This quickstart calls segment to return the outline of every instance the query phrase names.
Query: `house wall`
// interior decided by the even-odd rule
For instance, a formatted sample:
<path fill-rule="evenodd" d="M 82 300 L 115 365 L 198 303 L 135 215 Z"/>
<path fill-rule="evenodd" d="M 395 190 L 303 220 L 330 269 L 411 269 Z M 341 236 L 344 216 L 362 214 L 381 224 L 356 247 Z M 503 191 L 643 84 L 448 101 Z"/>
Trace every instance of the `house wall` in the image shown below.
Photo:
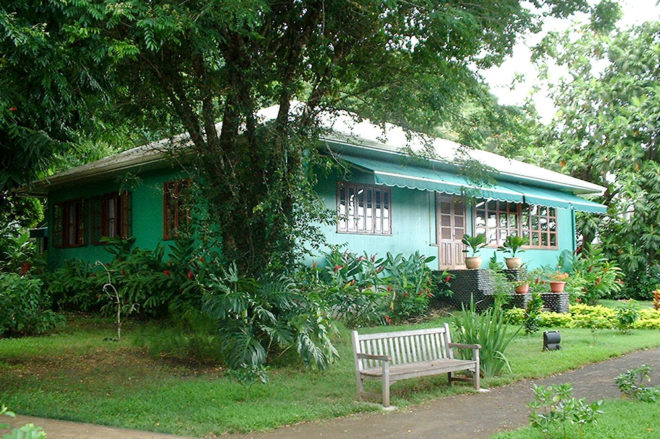
<path fill-rule="evenodd" d="M 387 236 L 379 235 L 338 233 L 335 226 L 322 226 L 329 245 L 344 245 L 344 249 L 359 254 L 366 252 L 371 255 L 375 253 L 384 256 L 387 252 L 408 254 L 418 251 L 424 255 L 437 257 L 429 265 L 436 270 L 438 266 L 438 248 L 435 244 L 436 240 L 435 223 L 435 197 L 433 192 L 394 187 L 392 187 L 392 235 Z M 528 249 L 520 256 L 530 269 L 546 265 L 555 265 L 562 250 L 574 250 L 573 213 L 570 209 L 557 208 L 558 249 Z M 353 168 L 348 175 L 333 174 L 319 181 L 318 188 L 319 194 L 329 209 L 336 209 L 336 181 L 346 181 L 370 184 L 374 183 L 372 175 Z M 482 268 L 487 268 L 489 260 L 496 251 L 494 247 L 481 249 Z M 467 231 L 472 235 L 472 211 L 468 205 L 467 220 Z M 503 263 L 503 253 L 498 253 L 497 258 Z"/>
<path fill-rule="evenodd" d="M 338 233 L 335 225 L 324 225 L 322 229 L 330 245 L 345 245 L 344 249 L 361 255 L 365 251 L 370 255 L 376 254 L 384 257 L 388 252 L 410 254 L 418 251 L 425 256 L 437 256 L 437 249 L 434 245 L 434 202 L 433 193 L 426 191 L 420 191 L 394 187 L 391 189 L 392 221 L 392 235 L 378 235 L 343 233 Z M 343 175 L 333 174 L 319 181 L 317 188 L 319 194 L 329 209 L 336 209 L 336 181 L 346 181 L 373 184 L 373 175 L 353 169 L 349 175 Z"/>
<path fill-rule="evenodd" d="M 409 254 L 419 251 L 422 255 L 438 257 L 438 249 L 435 243 L 435 197 L 433 192 L 392 187 L 392 235 L 380 235 L 338 233 L 335 225 L 323 225 L 322 229 L 330 245 L 344 245 L 345 249 L 358 254 L 365 252 L 382 256 L 389 252 Z M 132 189 L 132 226 L 136 247 L 153 248 L 157 245 L 169 242 L 163 240 L 163 182 L 183 177 L 181 173 L 171 169 L 164 169 L 141 173 L 137 183 Z M 555 265 L 562 249 L 574 250 L 572 211 L 568 209 L 557 209 L 558 237 L 559 248 L 555 250 L 528 250 L 521 255 L 530 269 L 544 265 Z M 73 187 L 54 191 L 49 194 L 49 218 L 52 218 L 52 205 L 64 201 L 80 198 L 89 198 L 117 190 L 121 184 L 118 178 L 100 182 L 79 184 Z M 50 267 L 60 267 L 65 259 L 78 258 L 91 262 L 98 260 L 107 261 L 111 258 L 103 245 L 90 244 L 89 236 L 90 226 L 88 217 L 87 231 L 88 235 L 87 246 L 72 248 L 49 248 L 48 259 Z M 353 168 L 348 175 L 334 173 L 320 180 L 317 186 L 318 193 L 329 209 L 336 209 L 336 181 L 347 181 L 374 184 L 373 175 Z M 486 248 L 481 251 L 484 268 L 494 252 L 495 248 Z M 468 209 L 468 234 L 472 229 L 472 213 Z M 437 268 L 437 260 L 430 263 L 431 268 Z M 497 260 L 504 261 L 500 252 Z M 318 259 L 321 263 L 324 258 L 319 255 Z"/>
<path fill-rule="evenodd" d="M 133 235 L 136 239 L 135 246 L 143 248 L 153 248 L 160 243 L 166 243 L 171 241 L 163 241 L 163 183 L 172 180 L 182 177 L 181 173 L 171 169 L 162 169 L 141 173 L 130 190 L 132 194 L 132 227 Z M 118 190 L 121 184 L 121 175 L 112 179 L 91 183 L 82 183 L 75 186 L 52 191 L 48 197 L 48 212 L 49 224 L 52 224 L 52 206 L 60 202 L 81 198 L 86 199 Z M 61 266 L 65 259 L 79 258 L 91 262 L 98 260 L 105 262 L 112 258 L 103 245 L 95 245 L 90 243 L 90 230 L 89 215 L 87 215 L 87 242 L 85 246 L 70 248 L 56 248 L 50 243 L 48 253 L 48 264 L 53 268 Z"/>

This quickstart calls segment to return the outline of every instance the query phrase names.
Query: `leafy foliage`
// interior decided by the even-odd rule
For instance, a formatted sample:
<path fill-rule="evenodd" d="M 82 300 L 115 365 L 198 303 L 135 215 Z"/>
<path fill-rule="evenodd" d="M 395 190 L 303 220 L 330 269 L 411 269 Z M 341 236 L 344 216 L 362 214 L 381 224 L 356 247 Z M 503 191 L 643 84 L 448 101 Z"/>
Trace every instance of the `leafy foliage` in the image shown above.
<path fill-rule="evenodd" d="M 467 254 L 469 250 L 473 256 L 476 256 L 479 252 L 481 248 L 487 246 L 485 234 L 481 234 L 474 236 L 468 234 L 464 234 L 462 239 L 462 243 L 468 248 L 462 251 Z"/>
<path fill-rule="evenodd" d="M 304 364 L 322 369 L 330 365 L 338 356 L 330 338 L 335 329 L 331 320 L 318 294 L 311 292 L 303 294 L 290 279 L 282 278 L 273 278 L 260 281 L 250 278 L 240 277 L 236 265 L 230 265 L 227 270 L 221 268 L 217 272 L 208 272 L 199 280 L 204 292 L 202 310 L 217 321 L 217 327 L 224 344 L 223 348 L 224 358 L 227 364 L 234 369 L 265 365 L 270 355 L 278 355 L 290 349 L 295 349 Z"/>
<path fill-rule="evenodd" d="M 480 354 L 481 368 L 485 377 L 491 377 L 499 374 L 504 367 L 510 367 L 504 351 L 520 330 L 510 331 L 504 317 L 504 310 L 498 306 L 491 307 L 479 314 L 476 310 L 472 299 L 468 308 L 463 307 L 461 313 L 454 316 L 454 325 L 456 329 L 453 333 L 456 342 L 470 344 L 481 344 Z"/>
<path fill-rule="evenodd" d="M 51 302 L 49 296 L 42 290 L 42 280 L 29 276 L 21 276 L 15 273 L 0 273 L 0 335 L 29 335 L 41 333 L 58 326 L 64 323 L 64 318 L 50 310 Z"/>
<path fill-rule="evenodd" d="M 343 320 L 350 327 L 367 326 L 374 323 L 387 324 L 404 320 L 418 318 L 425 314 L 432 299 L 447 293 L 447 289 L 451 276 L 447 273 L 434 277 L 427 264 L 436 258 L 422 256 L 417 252 L 407 257 L 402 254 L 394 255 L 388 253 L 385 258 L 378 258 L 365 253 L 361 256 L 334 248 L 326 256 L 326 267 L 321 269 L 316 263 L 311 268 L 303 285 L 318 290 L 327 301 L 336 316 Z"/>
<path fill-rule="evenodd" d="M 529 416 L 531 425 L 542 432 L 547 436 L 551 432 L 561 428 L 561 438 L 570 438 L 566 431 L 566 427 L 568 423 L 578 426 L 578 431 L 581 437 L 583 426 L 596 422 L 597 415 L 604 413 L 600 409 L 603 403 L 602 399 L 587 405 L 584 398 L 578 399 L 572 397 L 572 387 L 570 383 L 553 386 L 532 386 L 536 397 L 528 406 L 533 409 Z"/>
<path fill-rule="evenodd" d="M 542 309 L 544 304 L 541 295 L 537 293 L 538 294 L 532 294 L 532 299 L 528 303 L 525 309 L 524 316 L 523 324 L 525 329 L 525 333 L 529 334 L 538 332 L 539 324 L 539 315 Z"/>
<path fill-rule="evenodd" d="M 621 271 L 615 262 L 609 261 L 601 245 L 585 245 L 581 252 L 576 255 L 572 255 L 567 252 L 562 253 L 559 265 L 571 267 L 570 276 L 567 280 L 568 286 L 573 293 L 590 305 L 595 305 L 599 299 L 616 296 L 617 292 L 622 289 Z"/>
<path fill-rule="evenodd" d="M 46 434 L 42 428 L 30 423 L 16 429 L 12 429 L 10 432 L 3 435 L 3 439 L 46 439 Z M 0 416 L 5 415 L 3 416 L 16 417 L 15 413 L 8 410 L 6 406 L 0 404 Z M 8 425 L 0 422 L 0 429 L 9 429 Z"/>
<path fill-rule="evenodd" d="M 647 402 L 656 402 L 660 397 L 660 389 L 650 387 L 642 386 L 643 381 L 651 382 L 650 373 L 653 368 L 643 363 L 639 368 L 628 370 L 615 378 L 615 382 L 625 397 L 632 398 Z"/>

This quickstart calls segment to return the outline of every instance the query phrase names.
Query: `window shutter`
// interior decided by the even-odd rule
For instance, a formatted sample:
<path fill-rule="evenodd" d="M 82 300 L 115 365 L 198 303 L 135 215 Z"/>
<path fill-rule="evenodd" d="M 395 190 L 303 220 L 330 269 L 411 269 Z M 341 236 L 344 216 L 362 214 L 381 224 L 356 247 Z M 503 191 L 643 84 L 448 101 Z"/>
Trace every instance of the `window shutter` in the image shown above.
<path fill-rule="evenodd" d="M 86 220 L 88 215 L 86 215 L 87 211 L 86 212 L 87 205 L 84 200 L 80 200 L 76 205 L 76 212 L 77 230 L 76 243 L 79 245 L 86 245 Z"/>
<path fill-rule="evenodd" d="M 101 211 L 102 201 L 100 197 L 95 197 L 90 200 L 90 209 L 91 217 L 90 221 L 91 225 L 91 239 L 92 243 L 97 244 L 100 242 L 101 234 L 101 227 L 102 213 Z"/>
<path fill-rule="evenodd" d="M 132 196 L 131 192 L 124 192 L 119 196 L 120 208 L 120 235 L 121 239 L 128 239 L 132 234 Z"/>
<path fill-rule="evenodd" d="M 63 206 L 60 204 L 54 204 L 52 211 L 52 239 L 53 247 L 58 248 L 63 247 Z"/>

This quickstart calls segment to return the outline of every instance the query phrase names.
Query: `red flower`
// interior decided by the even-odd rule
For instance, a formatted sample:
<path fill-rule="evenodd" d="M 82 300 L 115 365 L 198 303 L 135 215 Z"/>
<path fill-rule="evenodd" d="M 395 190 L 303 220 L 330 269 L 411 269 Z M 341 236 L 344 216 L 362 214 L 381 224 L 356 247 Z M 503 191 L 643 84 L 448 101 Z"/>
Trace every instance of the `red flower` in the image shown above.
<path fill-rule="evenodd" d="M 199 261 L 204 262 L 206 262 L 205 258 L 202 256 L 203 257 L 199 257 Z"/>
<path fill-rule="evenodd" d="M 387 286 L 387 291 L 390 292 L 392 291 L 392 286 L 390 285 Z"/>
<path fill-rule="evenodd" d="M 384 315 L 384 317 L 387 323 L 389 324 L 393 321 L 392 320 L 388 315 Z"/>
<path fill-rule="evenodd" d="M 189 269 L 187 275 L 188 279 L 191 280 L 193 279 L 194 275 L 192 271 L 192 270 Z"/>
<path fill-rule="evenodd" d="M 599 285 L 601 283 L 602 279 L 603 278 L 599 277 L 598 278 L 595 283 L 595 285 Z"/>
<path fill-rule="evenodd" d="M 451 275 L 447 275 L 445 279 L 445 283 L 449 283 L 451 278 Z"/>
<path fill-rule="evenodd" d="M 15 112 L 17 111 L 17 107 L 15 106 L 13 106 L 9 108 L 10 113 L 11 112 Z"/>
<path fill-rule="evenodd" d="M 171 274 L 169 270 L 163 270 L 163 273 L 167 276 L 169 277 Z"/>
<path fill-rule="evenodd" d="M 350 285 L 352 286 L 355 285 L 356 281 L 354 279 L 350 281 Z"/>
<path fill-rule="evenodd" d="M 335 273 L 337 272 L 344 267 L 340 266 L 342 265 L 337 265 L 334 267 L 334 271 Z"/>

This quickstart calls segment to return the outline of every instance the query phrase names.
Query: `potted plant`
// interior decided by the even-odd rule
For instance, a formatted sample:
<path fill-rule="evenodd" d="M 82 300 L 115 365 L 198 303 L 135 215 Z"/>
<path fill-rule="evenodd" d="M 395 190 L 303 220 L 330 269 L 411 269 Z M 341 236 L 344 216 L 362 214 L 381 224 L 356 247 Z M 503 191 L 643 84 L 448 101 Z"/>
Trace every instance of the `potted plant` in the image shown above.
<path fill-rule="evenodd" d="M 552 292 L 557 293 L 561 293 L 564 291 L 566 280 L 570 274 L 561 272 L 556 272 L 551 276 L 550 283 L 550 287 Z"/>
<path fill-rule="evenodd" d="M 482 261 L 480 256 L 477 256 L 481 248 L 486 247 L 486 238 L 484 234 L 480 234 L 476 236 L 472 236 L 465 234 L 462 239 L 462 243 L 467 247 L 463 252 L 466 253 L 471 252 L 471 256 L 466 255 L 465 260 L 465 264 L 468 269 L 477 269 L 481 267 Z"/>
<path fill-rule="evenodd" d="M 529 292 L 530 288 L 530 283 L 529 279 L 524 279 L 517 281 L 514 283 L 515 287 L 515 292 L 518 294 L 526 294 Z"/>
<path fill-rule="evenodd" d="M 512 235 L 507 237 L 502 246 L 498 247 L 498 251 L 502 251 L 506 254 L 510 254 L 511 257 L 505 258 L 505 262 L 508 269 L 516 269 L 520 268 L 522 264 L 522 259 L 516 255 L 522 253 L 525 251 L 521 248 L 528 243 L 528 238 Z"/>

